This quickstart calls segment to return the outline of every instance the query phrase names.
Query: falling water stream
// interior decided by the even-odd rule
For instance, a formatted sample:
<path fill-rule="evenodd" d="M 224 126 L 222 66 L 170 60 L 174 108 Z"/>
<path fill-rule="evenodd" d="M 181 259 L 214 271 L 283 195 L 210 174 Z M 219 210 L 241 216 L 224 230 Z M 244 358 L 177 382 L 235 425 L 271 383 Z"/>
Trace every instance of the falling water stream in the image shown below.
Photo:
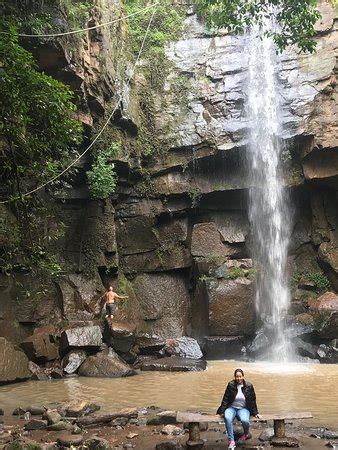
<path fill-rule="evenodd" d="M 249 197 L 249 217 L 252 233 L 252 251 L 257 270 L 256 297 L 256 308 L 258 315 L 265 327 L 269 332 L 273 344 L 269 349 L 269 355 L 264 355 L 270 360 L 286 361 L 292 357 L 292 347 L 284 331 L 283 321 L 289 305 L 290 297 L 286 275 L 287 253 L 290 231 L 290 212 L 289 201 L 280 170 L 280 160 L 282 145 L 278 136 L 281 130 L 280 97 L 280 87 L 277 80 L 276 71 L 278 67 L 278 57 L 272 40 L 266 37 L 260 38 L 258 29 L 253 31 L 247 36 L 249 61 L 248 80 L 246 88 L 247 100 L 247 112 L 250 125 L 248 152 L 248 163 L 251 186 Z"/>

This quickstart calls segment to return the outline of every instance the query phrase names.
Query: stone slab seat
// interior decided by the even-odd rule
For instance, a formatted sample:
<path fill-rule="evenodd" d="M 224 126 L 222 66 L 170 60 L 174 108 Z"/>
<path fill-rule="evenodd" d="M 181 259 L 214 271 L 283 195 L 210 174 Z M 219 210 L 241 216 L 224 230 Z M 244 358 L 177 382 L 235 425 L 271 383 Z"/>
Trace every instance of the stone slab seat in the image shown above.
<path fill-rule="evenodd" d="M 204 422 L 220 422 L 222 419 L 217 415 L 208 415 L 185 412 L 177 412 L 176 419 L 176 423 L 189 423 L 189 439 L 187 442 L 187 448 L 193 448 L 197 449 L 203 447 L 204 441 L 200 439 L 199 423 Z M 271 420 L 274 422 L 274 436 L 277 438 L 285 438 L 285 420 L 305 419 L 313 417 L 311 412 L 287 412 L 289 413 L 277 414 L 271 414 L 261 415 L 260 419 L 255 419 L 255 421 L 264 422 Z"/>

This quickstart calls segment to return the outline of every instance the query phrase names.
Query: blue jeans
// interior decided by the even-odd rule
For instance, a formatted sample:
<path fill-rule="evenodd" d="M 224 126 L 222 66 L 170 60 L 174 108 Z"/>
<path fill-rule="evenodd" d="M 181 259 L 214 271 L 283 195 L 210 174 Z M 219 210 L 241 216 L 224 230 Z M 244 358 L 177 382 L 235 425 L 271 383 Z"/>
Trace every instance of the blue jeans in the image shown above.
<path fill-rule="evenodd" d="M 231 406 L 225 410 L 224 415 L 226 428 L 229 441 L 234 440 L 233 421 L 236 417 L 239 419 L 243 426 L 244 431 L 245 435 L 249 433 L 250 421 L 249 423 L 250 418 L 250 414 L 249 410 L 245 408 L 237 409 Z"/>

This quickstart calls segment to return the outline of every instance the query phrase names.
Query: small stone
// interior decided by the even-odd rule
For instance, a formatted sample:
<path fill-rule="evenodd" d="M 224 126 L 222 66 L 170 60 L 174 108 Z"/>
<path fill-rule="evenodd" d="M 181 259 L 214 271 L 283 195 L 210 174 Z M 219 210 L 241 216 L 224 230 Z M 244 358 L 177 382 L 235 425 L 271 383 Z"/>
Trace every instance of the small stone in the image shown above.
<path fill-rule="evenodd" d="M 72 434 L 81 434 L 82 430 L 81 428 L 76 425 L 74 425 L 72 430 Z"/>
<path fill-rule="evenodd" d="M 325 445 L 330 448 L 335 448 L 333 449 L 337 448 L 338 444 L 338 442 L 332 442 L 330 441 L 325 444 Z"/>
<path fill-rule="evenodd" d="M 181 446 L 177 441 L 164 441 L 166 442 L 162 442 L 156 445 L 155 449 L 158 450 L 181 450 L 182 447 Z"/>
<path fill-rule="evenodd" d="M 127 449 L 128 448 L 133 448 L 136 446 L 130 443 L 125 443 L 123 446 L 123 448 Z"/>
<path fill-rule="evenodd" d="M 274 429 L 272 428 L 266 428 L 268 429 L 264 429 L 260 434 L 258 438 L 259 440 L 264 442 L 265 441 L 269 441 L 274 435 Z"/>
<path fill-rule="evenodd" d="M 139 423 L 139 419 L 135 418 L 133 418 L 129 420 L 129 423 L 132 425 L 137 425 L 138 427 Z"/>
<path fill-rule="evenodd" d="M 132 439 L 138 436 L 138 433 L 131 433 L 133 432 L 129 433 L 126 437 L 126 438 L 131 439 Z"/>
<path fill-rule="evenodd" d="M 171 424 L 164 426 L 161 431 L 162 434 L 171 435 L 176 435 L 176 436 L 184 434 L 184 430 L 181 428 L 174 425 L 169 425 Z"/>
<path fill-rule="evenodd" d="M 59 423 L 52 424 L 47 427 L 48 430 L 51 431 L 63 431 L 68 430 L 68 431 L 72 430 L 73 426 L 69 423 L 62 421 L 57 422 Z"/>
<path fill-rule="evenodd" d="M 49 426 L 50 425 L 55 424 L 61 421 L 62 420 L 62 416 L 55 410 L 47 410 L 43 418 L 47 420 Z"/>
<path fill-rule="evenodd" d="M 338 439 L 338 431 L 330 430 L 325 430 L 323 434 L 324 439 L 331 440 L 333 440 Z"/>
<path fill-rule="evenodd" d="M 111 425 L 114 427 L 120 426 L 121 427 L 125 426 L 128 423 L 129 419 L 125 417 L 119 417 L 111 421 Z"/>
<path fill-rule="evenodd" d="M 274 436 L 271 440 L 271 442 L 272 446 L 277 447 L 299 447 L 299 442 L 296 438 L 288 436 L 282 437 L 284 438 L 279 438 Z"/>
<path fill-rule="evenodd" d="M 81 435 L 63 434 L 57 438 L 57 442 L 59 446 L 69 447 L 74 445 L 75 446 L 79 445 L 81 444 L 83 440 L 83 436 Z"/>
<path fill-rule="evenodd" d="M 54 368 L 51 372 L 50 374 L 53 379 L 59 379 L 63 378 L 63 373 L 62 369 Z"/>
<path fill-rule="evenodd" d="M 91 450 L 109 450 L 112 448 L 111 447 L 109 443 L 106 439 L 101 438 L 97 436 L 92 436 L 91 438 L 86 440 L 83 444 L 86 449 Z"/>
<path fill-rule="evenodd" d="M 35 419 L 31 419 L 28 423 L 25 424 L 25 430 L 29 430 L 29 431 L 33 430 L 37 430 L 46 429 L 48 424 L 46 420 Z"/>
<path fill-rule="evenodd" d="M 23 407 L 19 407 L 15 409 L 12 414 L 13 415 L 23 416 L 27 411 L 27 409 Z"/>
<path fill-rule="evenodd" d="M 31 405 L 33 406 L 29 406 L 25 409 L 33 415 L 41 415 L 45 413 L 46 409 L 42 406 L 41 406 Z"/>

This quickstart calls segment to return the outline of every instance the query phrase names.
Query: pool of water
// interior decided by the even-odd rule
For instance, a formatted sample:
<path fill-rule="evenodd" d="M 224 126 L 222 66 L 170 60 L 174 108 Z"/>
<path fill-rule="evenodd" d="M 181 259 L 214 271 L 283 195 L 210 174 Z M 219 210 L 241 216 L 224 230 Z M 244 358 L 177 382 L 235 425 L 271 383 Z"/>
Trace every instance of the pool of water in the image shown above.
<path fill-rule="evenodd" d="M 232 361 L 209 361 L 207 370 L 203 372 L 170 373 L 166 372 L 142 372 L 137 376 L 116 379 L 79 377 L 52 381 L 29 381 L 0 387 L 0 407 L 4 408 L 6 414 L 11 413 L 14 408 L 21 405 L 40 404 L 56 401 L 87 400 L 98 402 L 105 411 L 123 407 L 138 407 L 154 405 L 169 409 L 184 410 L 191 409 L 214 413 L 217 409 L 222 398 L 226 384 L 232 377 L 234 369 L 239 367 L 244 370 L 246 379 L 254 383 L 259 411 L 263 414 L 296 411 L 311 411 L 314 417 L 305 423 L 338 428 L 338 365 L 327 365 L 298 363 L 286 364 L 264 363 L 247 363 Z"/>

